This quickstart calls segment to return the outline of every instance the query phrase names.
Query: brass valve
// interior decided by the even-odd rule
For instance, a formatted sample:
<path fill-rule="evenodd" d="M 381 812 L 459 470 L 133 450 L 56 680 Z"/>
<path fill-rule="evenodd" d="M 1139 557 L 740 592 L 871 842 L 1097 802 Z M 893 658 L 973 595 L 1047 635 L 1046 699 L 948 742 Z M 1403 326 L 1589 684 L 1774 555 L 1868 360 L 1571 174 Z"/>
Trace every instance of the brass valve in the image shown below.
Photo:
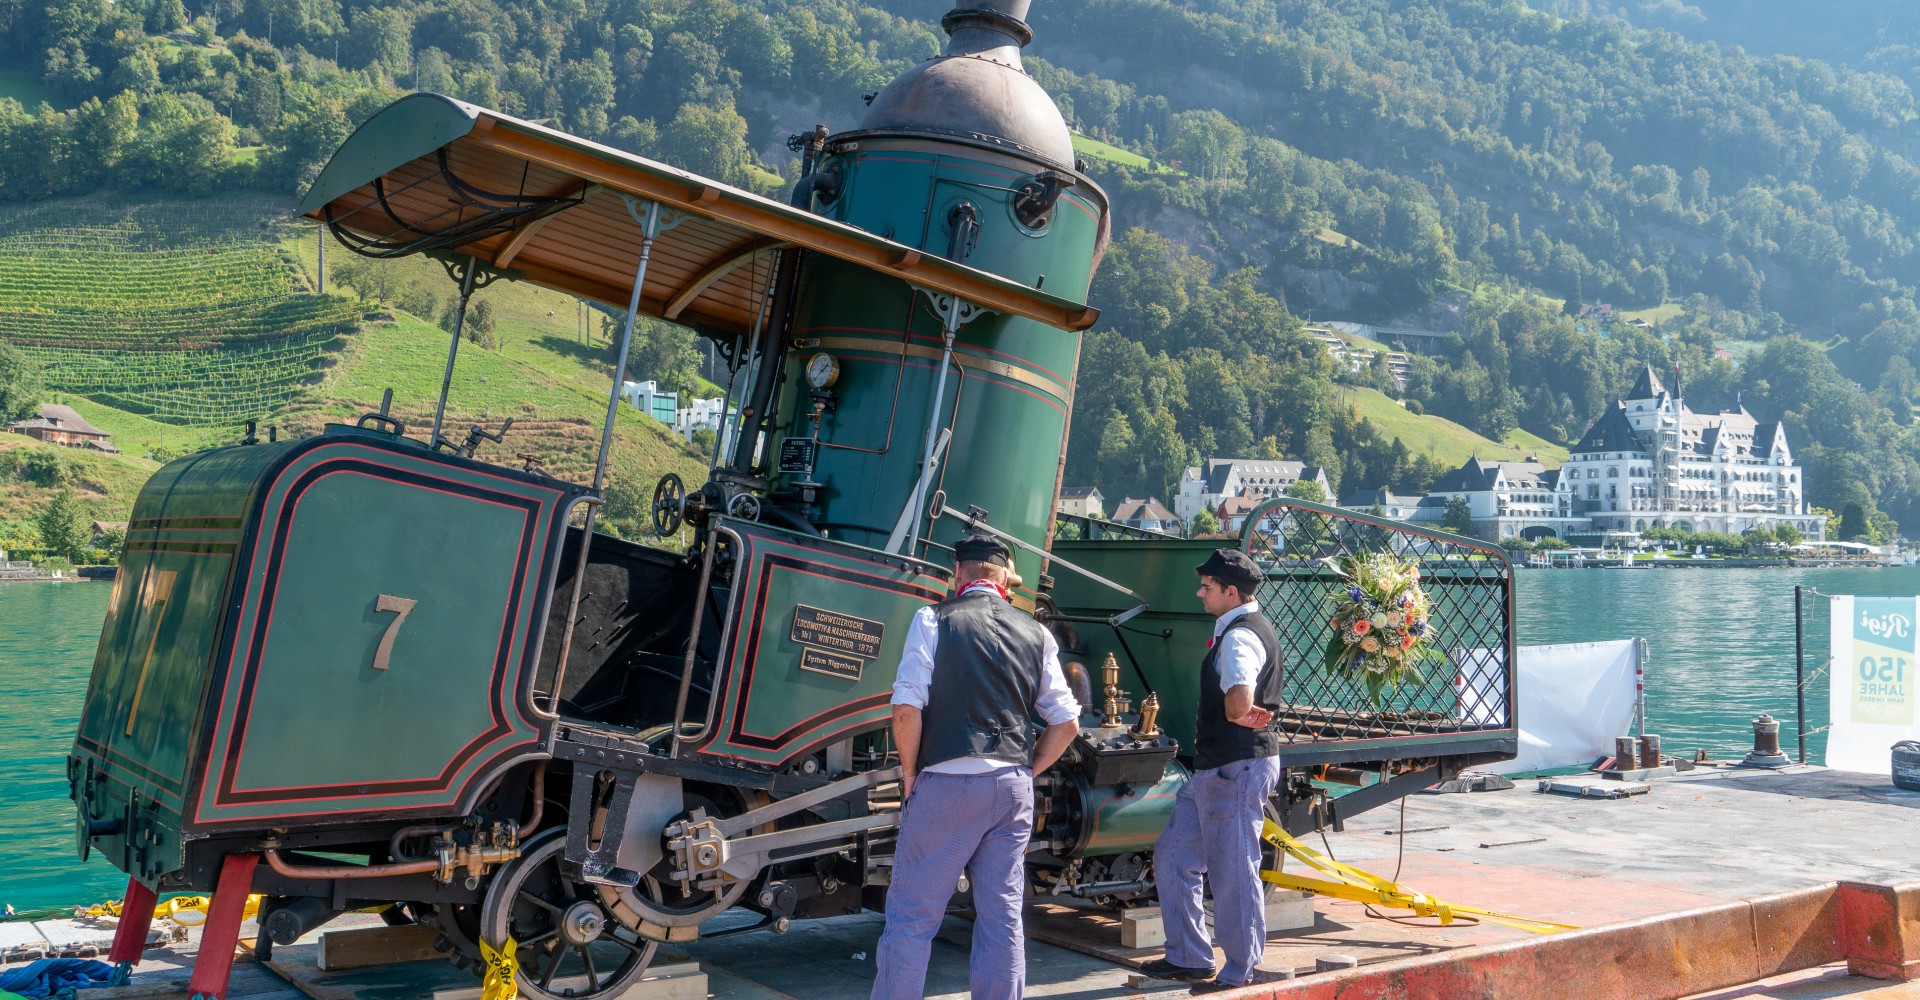
<path fill-rule="evenodd" d="M 1120 715 L 1131 710 L 1130 693 L 1118 687 L 1119 668 L 1116 658 L 1112 653 L 1107 653 L 1101 668 L 1105 695 L 1103 727 L 1115 727 L 1121 725 Z"/>
<path fill-rule="evenodd" d="M 450 884 L 459 870 L 465 871 L 465 884 L 469 889 L 478 888 L 479 880 L 493 867 L 517 859 L 522 853 L 517 837 L 517 824 L 510 822 L 494 822 L 490 828 L 474 831 L 471 844 L 463 846 L 449 840 L 438 841 L 435 846 L 440 866 L 435 878 L 442 884 Z"/>
<path fill-rule="evenodd" d="M 1131 731 L 1131 735 L 1140 739 L 1150 739 L 1158 737 L 1160 733 L 1156 727 L 1157 715 L 1160 709 L 1160 702 L 1157 693 L 1150 693 L 1141 705 L 1139 719 L 1136 725 Z"/>

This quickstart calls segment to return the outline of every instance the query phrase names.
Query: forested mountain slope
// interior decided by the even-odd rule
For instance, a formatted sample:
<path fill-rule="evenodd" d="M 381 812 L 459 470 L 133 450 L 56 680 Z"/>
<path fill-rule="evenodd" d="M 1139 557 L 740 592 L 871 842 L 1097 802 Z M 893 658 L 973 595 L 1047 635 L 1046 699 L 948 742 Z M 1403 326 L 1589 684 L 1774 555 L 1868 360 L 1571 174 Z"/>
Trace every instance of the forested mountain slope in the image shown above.
<path fill-rule="evenodd" d="M 1035 0 L 1029 67 L 1086 137 L 1093 170 L 1114 194 L 1119 236 L 1094 290 L 1108 320 L 1088 341 L 1067 475 L 1112 493 L 1165 493 L 1180 468 L 1205 454 L 1280 453 L 1328 466 L 1340 485 L 1421 489 L 1436 471 L 1337 401 L 1331 382 L 1374 379 L 1341 372 L 1301 330 L 1300 317 L 1393 321 L 1454 330 L 1460 339 L 1416 365 L 1407 399 L 1498 440 L 1517 427 L 1568 442 L 1627 385 L 1637 364 L 1681 365 L 1696 409 L 1736 405 L 1788 421 L 1817 504 L 1860 504 L 1920 524 L 1920 445 L 1911 424 L 1920 346 L 1920 171 L 1913 149 L 1920 107 L 1901 76 L 1747 52 L 1553 0 L 1539 11 L 1514 0 Z M 199 193 L 236 186 L 295 192 L 357 121 L 405 88 L 445 91 L 768 192 L 792 176 L 784 137 L 819 120 L 851 128 L 863 95 L 939 47 L 939 0 L 405 0 L 379 3 L 327 0 L 0 0 L 0 49 L 57 97 L 48 107 L 0 106 L 0 198 L 28 199 L 107 186 Z M 1658 309 L 1656 331 L 1575 320 L 1578 304 L 1604 301 L 1623 309 Z"/>

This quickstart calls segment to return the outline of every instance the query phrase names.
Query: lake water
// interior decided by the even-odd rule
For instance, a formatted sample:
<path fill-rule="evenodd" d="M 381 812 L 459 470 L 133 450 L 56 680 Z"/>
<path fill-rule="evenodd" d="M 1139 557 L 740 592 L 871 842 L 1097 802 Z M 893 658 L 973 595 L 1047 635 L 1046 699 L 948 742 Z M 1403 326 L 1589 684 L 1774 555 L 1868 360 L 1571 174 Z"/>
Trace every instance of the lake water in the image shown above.
<path fill-rule="evenodd" d="M 1814 570 L 1531 570 L 1518 572 L 1518 639 L 1524 645 L 1643 637 L 1649 642 L 1648 729 L 1662 735 L 1667 751 L 1683 755 L 1704 747 L 1716 758 L 1737 757 L 1751 746 L 1750 719 L 1764 710 L 1783 721 L 1782 744 L 1793 753 L 1794 676 L 1793 589 L 1796 583 L 1829 594 L 1920 594 L 1920 567 Z M 63 762 L 73 735 L 110 589 L 102 584 L 14 584 L 0 584 L 0 787 L 5 790 L 0 818 L 0 903 L 24 909 L 118 898 L 126 878 L 97 857 L 84 867 L 76 859 Z M 1823 664 L 1826 647 L 1826 601 L 1811 595 L 1806 602 L 1809 674 Z M 1827 684 L 1824 676 L 1808 688 L 1809 729 L 1826 725 Z M 1825 740 L 1817 734 L 1809 739 L 1810 760 L 1820 761 Z"/>

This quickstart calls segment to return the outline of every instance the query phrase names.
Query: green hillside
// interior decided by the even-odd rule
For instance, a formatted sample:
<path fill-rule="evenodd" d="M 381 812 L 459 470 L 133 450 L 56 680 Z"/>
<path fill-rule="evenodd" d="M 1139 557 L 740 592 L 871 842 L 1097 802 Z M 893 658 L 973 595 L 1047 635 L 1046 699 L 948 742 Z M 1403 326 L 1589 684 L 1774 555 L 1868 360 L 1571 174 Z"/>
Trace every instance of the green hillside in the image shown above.
<path fill-rule="evenodd" d="M 100 199 L 63 200 L 0 211 L 0 336 L 41 365 L 48 387 L 172 424 L 195 426 L 233 425 L 263 416 L 296 396 L 366 313 L 360 305 L 345 297 L 316 295 L 295 260 L 277 249 L 277 204 L 253 197 L 142 203 Z"/>
<path fill-rule="evenodd" d="M 1401 403 L 1374 389 L 1357 387 L 1341 387 L 1338 399 L 1350 405 L 1382 435 L 1399 439 L 1411 452 L 1428 455 L 1449 468 L 1456 467 L 1475 455 L 1484 460 L 1517 461 L 1532 456 L 1554 467 L 1565 461 L 1569 453 L 1567 446 L 1554 443 L 1523 430 L 1514 430 L 1502 442 L 1496 442 L 1450 420 L 1431 414 L 1413 414 Z"/>
<path fill-rule="evenodd" d="M 398 300 L 435 316 L 454 290 L 440 267 L 422 259 L 368 265 L 391 269 L 394 302 L 367 300 L 335 284 L 317 295 L 312 227 L 288 219 L 285 200 L 248 197 L 201 202 L 70 199 L 0 212 L 0 337 L 42 364 L 50 401 L 66 403 L 112 435 L 120 456 L 56 448 L 18 437 L 0 441 L 0 520 L 20 521 L 64 486 L 70 486 L 99 520 L 124 520 L 143 480 L 165 459 L 239 439 L 241 423 L 251 418 L 289 435 L 306 435 L 376 408 L 387 388 L 410 436 L 424 439 L 430 428 L 449 343 L 446 331 L 399 308 Z M 482 451 L 482 457 L 511 464 L 521 452 L 536 456 L 550 474 L 579 481 L 589 479 L 610 386 L 611 366 L 597 320 L 570 297 L 524 285 L 501 284 L 475 294 L 495 311 L 494 346 L 463 343 L 446 414 L 447 435 L 459 438 L 473 423 L 496 429 L 508 416 L 516 421 L 505 442 Z M 612 462 L 616 479 L 645 491 L 668 470 L 698 483 L 706 461 L 659 424 L 623 407 Z M 21 454 L 54 453 L 64 467 L 60 481 L 38 482 L 21 472 Z M 329 269 L 351 256 L 341 251 L 328 257 Z"/>

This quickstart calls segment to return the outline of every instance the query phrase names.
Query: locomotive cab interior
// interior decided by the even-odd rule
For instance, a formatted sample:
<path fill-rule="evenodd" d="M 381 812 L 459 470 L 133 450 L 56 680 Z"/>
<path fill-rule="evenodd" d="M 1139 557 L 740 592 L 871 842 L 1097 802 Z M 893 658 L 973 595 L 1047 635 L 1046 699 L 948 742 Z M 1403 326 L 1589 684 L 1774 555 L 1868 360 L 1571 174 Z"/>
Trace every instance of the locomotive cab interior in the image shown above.
<path fill-rule="evenodd" d="M 578 568 L 582 528 L 572 527 L 555 577 L 541 654 L 539 691 L 549 692 L 555 712 L 563 719 L 650 733 L 671 728 L 694 615 L 700 568 L 680 554 L 595 532 L 588 542 L 586 575 L 563 671 L 559 670 L 563 645 L 567 645 L 568 594 L 574 586 Z M 686 712 L 689 717 L 705 716 L 721 640 L 719 624 L 726 601 L 725 589 L 710 584 L 704 597 L 708 604 L 699 635 L 692 640 L 693 661 Z"/>

